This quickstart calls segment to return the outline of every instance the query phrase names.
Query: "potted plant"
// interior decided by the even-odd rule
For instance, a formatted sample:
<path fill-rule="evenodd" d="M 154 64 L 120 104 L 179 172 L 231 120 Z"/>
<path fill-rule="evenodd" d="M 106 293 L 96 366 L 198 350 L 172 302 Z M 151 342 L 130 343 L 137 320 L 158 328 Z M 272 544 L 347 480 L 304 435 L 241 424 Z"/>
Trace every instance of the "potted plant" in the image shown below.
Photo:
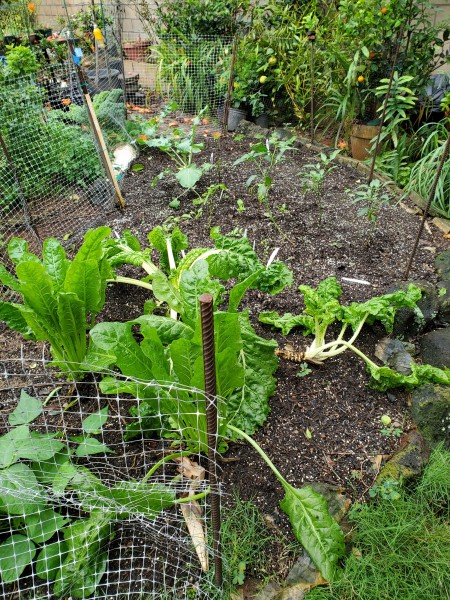
<path fill-rule="evenodd" d="M 125 58 L 132 61 L 141 62 L 146 62 L 148 57 L 150 53 L 151 42 L 148 40 L 144 40 L 138 39 L 138 40 L 126 42 L 123 43 L 122 47 Z"/>

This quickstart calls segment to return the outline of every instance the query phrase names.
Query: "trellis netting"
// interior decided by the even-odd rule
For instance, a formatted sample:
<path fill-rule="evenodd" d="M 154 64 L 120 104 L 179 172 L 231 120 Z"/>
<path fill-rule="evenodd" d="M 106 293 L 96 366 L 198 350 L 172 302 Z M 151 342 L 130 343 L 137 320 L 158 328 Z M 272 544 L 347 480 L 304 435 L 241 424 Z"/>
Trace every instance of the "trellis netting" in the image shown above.
<path fill-rule="evenodd" d="M 38 38 L 30 47 L 39 65 L 37 73 L 18 75 L 7 68 L 9 47 L 0 68 L 0 255 L 4 256 L 7 242 L 13 236 L 26 237 L 33 250 L 37 249 L 45 238 L 52 236 L 66 241 L 68 246 L 90 226 L 106 223 L 108 213 L 115 213 L 117 200 L 113 184 L 104 167 L 104 154 L 101 150 L 103 144 L 88 114 L 74 61 L 81 61 L 79 40 L 71 40 L 76 50 L 73 58 L 68 42 L 71 38 L 71 27 L 63 27 L 58 37 Z M 120 71 L 114 67 L 121 63 L 120 48 L 111 32 L 112 27 L 104 31 L 105 39 L 110 39 L 110 43 L 94 48 L 92 63 L 86 63 L 83 68 L 104 143 L 118 180 L 135 154 L 125 129 L 126 111 L 123 93 L 123 82 L 117 75 Z M 129 162 L 123 161 L 122 146 L 128 146 Z M 6 34 L 0 31 L 0 38 Z"/>
<path fill-rule="evenodd" d="M 220 491 L 209 482 L 205 453 L 205 395 L 198 390 L 154 382 L 144 382 L 111 373 L 107 376 L 89 371 L 77 381 L 68 381 L 60 376 L 42 359 L 0 362 L 0 593 L 3 598 L 35 599 L 40 598 L 220 598 L 220 593 L 213 584 L 214 572 L 211 548 L 210 494 Z"/>

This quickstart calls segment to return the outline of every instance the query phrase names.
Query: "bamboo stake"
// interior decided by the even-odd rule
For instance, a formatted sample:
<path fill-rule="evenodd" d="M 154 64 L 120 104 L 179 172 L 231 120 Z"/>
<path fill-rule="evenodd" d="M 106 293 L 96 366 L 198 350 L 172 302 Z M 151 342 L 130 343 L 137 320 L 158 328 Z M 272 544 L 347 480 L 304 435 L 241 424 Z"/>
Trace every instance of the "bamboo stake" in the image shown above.
<path fill-rule="evenodd" d="M 121 208 L 125 209 L 125 204 L 113 169 L 104 139 L 92 102 L 88 89 L 85 76 L 80 66 L 73 61 L 79 78 L 85 101 L 88 113 L 88 116 L 91 123 L 94 135 L 99 146 L 106 173 L 113 186 Z M 72 57 L 74 54 L 73 40 L 68 40 L 68 44 Z"/>

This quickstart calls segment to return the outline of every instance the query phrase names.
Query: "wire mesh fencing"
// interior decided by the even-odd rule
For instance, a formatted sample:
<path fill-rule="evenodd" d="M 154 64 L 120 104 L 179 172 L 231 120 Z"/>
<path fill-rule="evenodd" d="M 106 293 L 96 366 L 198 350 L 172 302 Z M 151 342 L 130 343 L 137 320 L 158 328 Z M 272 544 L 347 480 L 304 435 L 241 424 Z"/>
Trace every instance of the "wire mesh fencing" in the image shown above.
<path fill-rule="evenodd" d="M 94 126 L 91 115 L 87 109 L 83 91 L 74 63 L 77 58 L 70 51 L 70 31 L 63 37 L 51 40 L 32 48 L 40 67 L 36 73 L 17 75 L 8 71 L 8 54 L 4 66 L 0 66 L 0 207 L 0 256 L 4 257 L 7 243 L 11 237 L 23 237 L 27 239 L 31 249 L 37 250 L 46 237 L 56 237 L 70 244 L 89 227 L 105 223 L 108 215 L 115 213 L 117 200 L 113 182 L 105 169 L 106 155 L 113 164 L 115 178 L 120 180 L 130 161 L 136 154 L 125 128 L 126 114 L 122 85 L 112 59 L 117 52 L 117 44 L 98 50 L 93 65 L 87 65 L 84 70 L 88 83 L 88 90 L 99 127 Z"/>
<path fill-rule="evenodd" d="M 0 587 L 2 597 L 27 599 L 46 598 L 221 598 L 213 583 L 214 575 L 210 527 L 210 494 L 221 491 L 209 479 L 206 460 L 205 395 L 200 390 L 156 382 L 145 382 L 111 373 L 106 377 L 90 371 L 76 381 L 61 378 L 44 358 L 2 361 L 0 367 Z"/>

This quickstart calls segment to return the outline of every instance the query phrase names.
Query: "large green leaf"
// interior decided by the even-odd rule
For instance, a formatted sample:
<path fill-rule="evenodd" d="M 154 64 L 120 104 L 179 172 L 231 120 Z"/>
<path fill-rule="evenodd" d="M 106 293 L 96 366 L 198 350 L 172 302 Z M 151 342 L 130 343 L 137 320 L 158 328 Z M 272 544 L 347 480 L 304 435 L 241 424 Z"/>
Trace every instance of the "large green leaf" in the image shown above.
<path fill-rule="evenodd" d="M 57 316 L 57 303 L 54 294 L 53 282 L 41 263 L 28 261 L 19 263 L 16 270 L 18 278 L 21 283 L 21 289 L 25 305 L 33 311 L 42 327 L 50 331 L 57 332 L 59 328 Z"/>
<path fill-rule="evenodd" d="M 52 509 L 47 509 L 42 511 L 37 512 L 27 515 L 25 519 L 25 525 L 29 538 L 38 543 L 42 543 L 48 540 L 65 525 L 70 521 Z"/>
<path fill-rule="evenodd" d="M 179 383 L 188 386 L 194 385 L 193 382 L 195 374 L 195 363 L 201 353 L 201 349 L 198 345 L 194 345 L 191 341 L 183 338 L 172 341 L 169 347 L 170 357 L 173 371 Z"/>
<path fill-rule="evenodd" d="M 240 283 L 234 286 L 230 291 L 228 311 L 231 312 L 237 312 L 241 301 L 245 293 L 259 278 L 264 269 L 262 266 L 261 268 L 257 270 Z"/>
<path fill-rule="evenodd" d="M 314 320 L 312 317 L 303 314 L 299 315 L 294 315 L 291 313 L 286 313 L 280 316 L 277 311 L 264 311 L 259 314 L 259 321 L 263 323 L 268 324 L 281 329 L 283 335 L 288 335 L 293 328 L 299 326 L 304 328 L 304 335 L 314 332 Z"/>
<path fill-rule="evenodd" d="M 170 274 L 170 268 L 167 245 L 169 243 L 171 247 L 175 263 L 178 264 L 181 251 L 187 249 L 188 245 L 188 238 L 182 233 L 178 227 L 169 232 L 159 225 L 153 229 L 148 235 L 148 239 L 151 245 L 160 253 L 159 262 L 159 266 L 166 274 Z"/>
<path fill-rule="evenodd" d="M 51 544 L 46 544 L 37 556 L 35 570 L 36 568 L 36 575 L 41 579 L 50 581 L 56 579 L 57 575 L 62 563 L 65 559 L 67 555 L 67 545 L 65 541 L 60 540 Z"/>
<path fill-rule="evenodd" d="M 335 578 L 338 570 L 337 561 L 344 556 L 345 548 L 342 530 L 328 512 L 327 503 L 324 497 L 317 493 L 310 487 L 297 489 L 284 482 L 285 497 L 280 503 L 282 510 L 288 515 L 296 537 L 303 545 L 325 579 L 332 582 Z"/>
<path fill-rule="evenodd" d="M 157 271 L 152 280 L 153 292 L 156 298 L 161 301 L 167 303 L 169 307 L 179 313 L 183 312 L 183 305 L 178 293 L 178 292 L 161 271 Z"/>
<path fill-rule="evenodd" d="M 96 413 L 92 413 L 82 421 L 82 427 L 83 431 L 87 434 L 91 434 L 95 435 L 100 433 L 102 428 L 105 424 L 108 418 L 108 406 L 106 406 Z"/>
<path fill-rule="evenodd" d="M 170 366 L 165 355 L 164 347 L 158 335 L 157 329 L 147 324 L 141 324 L 140 332 L 143 337 L 140 346 L 145 355 L 151 361 L 153 377 L 159 381 L 168 381 L 171 379 L 170 374 Z"/>
<path fill-rule="evenodd" d="M 98 495 L 99 508 L 103 507 L 118 514 L 122 518 L 128 518 L 132 515 L 137 515 L 150 519 L 156 518 L 161 511 L 173 505 L 176 498 L 176 490 L 157 483 L 144 483 L 137 481 L 121 481 L 109 490 L 109 493 Z"/>
<path fill-rule="evenodd" d="M 106 351 L 115 355 L 117 365 L 124 374 L 145 380 L 149 380 L 153 379 L 153 374 L 151 362 L 142 350 L 132 335 L 132 323 L 103 322 L 98 324 L 91 330 L 90 334 L 94 344 L 102 350 Z"/>
<path fill-rule="evenodd" d="M 33 559 L 36 553 L 36 548 L 33 542 L 25 536 L 20 534 L 14 534 L 6 539 L 0 546 L 0 573 L 3 584 L 11 583 L 17 580 L 23 572 L 26 567 Z"/>
<path fill-rule="evenodd" d="M 132 322 L 134 324 L 147 325 L 153 327 L 157 330 L 160 339 L 163 344 L 169 344 L 173 341 L 182 338 L 190 339 L 193 334 L 193 329 L 181 321 L 159 315 L 148 314 L 139 317 Z"/>
<path fill-rule="evenodd" d="M 74 260 L 68 269 L 64 285 L 64 291 L 75 294 L 82 303 L 86 315 L 90 313 L 96 313 L 100 302 L 100 278 L 99 274 L 98 261 L 91 259 L 92 260 L 76 261 Z"/>
<path fill-rule="evenodd" d="M 53 458 L 55 454 L 64 448 L 64 443 L 54 438 L 49 434 L 41 434 L 37 432 L 30 432 L 29 438 L 20 441 L 17 445 L 17 456 L 22 459 L 31 460 L 48 460 Z"/>
<path fill-rule="evenodd" d="M 76 456 L 81 457 L 97 454 L 112 453 L 113 451 L 100 441 L 93 437 L 87 436 L 77 436 L 70 439 L 78 443 L 78 445 L 75 452 Z"/>
<path fill-rule="evenodd" d="M 65 251 L 59 241 L 53 238 L 49 238 L 44 241 L 42 252 L 44 266 L 53 283 L 55 291 L 62 289 L 70 261 L 66 257 Z"/>
<path fill-rule="evenodd" d="M 10 426 L 15 426 L 30 423 L 41 414 L 43 410 L 42 403 L 39 399 L 31 396 L 24 390 L 21 390 L 20 400 L 14 411 L 9 415 L 8 419 Z"/>
<path fill-rule="evenodd" d="M 20 459 L 18 449 L 23 441 L 29 438 L 30 434 L 29 428 L 26 424 L 16 427 L 0 437 L 0 468 L 5 468 Z"/>
<path fill-rule="evenodd" d="M 27 339 L 36 339 L 33 330 L 29 325 L 24 315 L 24 306 L 20 304 L 6 302 L 0 301 L 0 320 L 5 322 L 9 328 L 22 334 Z"/>
<path fill-rule="evenodd" d="M 421 297 L 421 293 L 420 289 L 410 283 L 407 291 L 399 290 L 382 296 L 374 297 L 363 303 L 353 303 L 349 306 L 344 308 L 343 321 L 350 324 L 354 330 L 365 317 L 368 325 L 376 321 L 382 322 L 387 332 L 391 332 L 393 327 L 396 312 L 400 308 L 408 307 L 414 309 L 418 301 Z"/>
<path fill-rule="evenodd" d="M 21 287 L 19 281 L 2 265 L 0 265 L 0 283 L 8 287 L 12 290 L 19 293 L 21 292 Z"/>
<path fill-rule="evenodd" d="M 181 186 L 186 189 L 190 189 L 194 187 L 201 177 L 203 173 L 201 169 L 194 165 L 190 165 L 179 170 L 175 175 L 175 177 Z"/>
<path fill-rule="evenodd" d="M 228 402 L 227 416 L 232 423 L 247 433 L 252 433 L 263 424 L 270 410 L 268 400 L 275 390 L 276 382 L 273 375 L 278 365 L 278 360 L 274 353 L 277 343 L 273 340 L 266 340 L 256 334 L 246 313 L 238 313 L 243 345 L 240 355 L 240 362 L 244 369 L 244 382 L 242 386 L 234 391 Z"/>
<path fill-rule="evenodd" d="M 193 326 L 197 323 L 200 312 L 199 298 L 202 294 L 207 293 L 211 294 L 215 303 L 219 300 L 224 289 L 222 285 L 216 280 L 211 278 L 209 274 L 208 264 L 203 259 L 194 263 L 191 269 L 182 272 L 179 282 L 179 293 L 182 304 L 182 311 L 177 311 L 182 313 L 183 321 L 189 325 Z"/>
<path fill-rule="evenodd" d="M 60 327 L 62 347 L 65 355 L 64 358 L 71 363 L 74 363 L 75 369 L 84 361 L 86 353 L 86 316 L 83 302 L 78 297 L 75 293 L 61 292 L 57 295 L 58 310 L 58 318 Z"/>
<path fill-rule="evenodd" d="M 0 512 L 10 515 L 28 515 L 34 512 L 38 512 L 46 506 L 47 500 L 47 496 L 45 490 L 38 482 L 33 472 L 28 466 L 23 463 L 12 464 L 9 468 L 0 471 Z"/>
<path fill-rule="evenodd" d="M 31 467 L 37 479 L 41 483 L 51 485 L 53 484 L 54 479 L 62 465 L 67 464 L 70 460 L 70 453 L 68 448 L 65 445 L 61 450 L 55 453 L 50 459 L 37 461 L 31 463 Z"/>

